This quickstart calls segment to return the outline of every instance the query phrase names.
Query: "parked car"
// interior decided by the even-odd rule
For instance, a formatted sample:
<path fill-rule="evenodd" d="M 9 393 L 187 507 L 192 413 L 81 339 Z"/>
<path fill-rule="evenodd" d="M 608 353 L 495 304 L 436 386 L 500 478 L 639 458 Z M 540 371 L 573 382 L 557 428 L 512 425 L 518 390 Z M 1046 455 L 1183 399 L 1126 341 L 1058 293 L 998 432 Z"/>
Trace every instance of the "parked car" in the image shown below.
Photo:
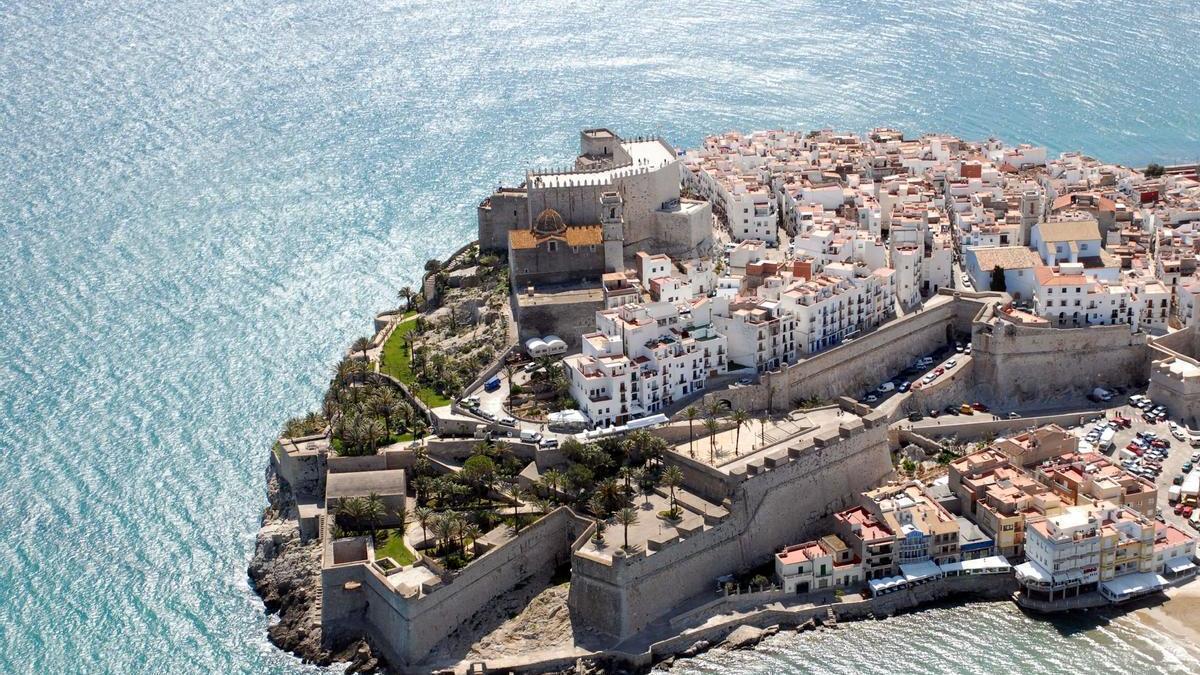
<path fill-rule="evenodd" d="M 963 353 L 964 349 L 964 345 L 960 343 L 956 343 L 955 348 L 955 352 L 958 353 Z"/>
<path fill-rule="evenodd" d="M 962 414 L 969 415 L 973 415 L 975 411 L 969 403 L 963 403 L 959 409 Z"/>
<path fill-rule="evenodd" d="M 956 415 L 960 414 L 958 408 L 953 405 L 947 405 L 944 409 L 947 414 Z"/>
<path fill-rule="evenodd" d="M 878 401 L 878 397 L 874 394 L 868 394 L 863 400 L 864 403 L 873 403 Z"/>
<path fill-rule="evenodd" d="M 497 423 L 503 426 L 514 427 L 516 426 L 516 420 L 510 416 L 502 415 L 497 419 Z"/>
<path fill-rule="evenodd" d="M 944 367 L 948 370 L 953 368 L 957 365 L 957 361 L 954 359 L 950 359 L 944 363 Z"/>
<path fill-rule="evenodd" d="M 1190 506 L 1184 506 L 1182 510 L 1181 515 L 1185 518 L 1191 518 L 1194 511 L 1193 507 L 1189 505 Z"/>
<path fill-rule="evenodd" d="M 477 408 L 480 404 L 480 400 L 478 396 L 473 395 L 464 398 L 460 401 L 461 405 L 466 408 L 470 409 Z"/>
<path fill-rule="evenodd" d="M 908 414 L 908 421 L 913 422 L 919 421 L 922 417 L 920 413 L 916 412 L 912 412 Z"/>
<path fill-rule="evenodd" d="M 933 418 L 937 418 L 940 414 L 940 411 L 936 409 L 931 409 L 929 412 L 929 417 Z"/>
<path fill-rule="evenodd" d="M 880 393 L 885 393 L 893 391 L 896 387 L 891 381 L 880 384 L 877 390 Z"/>
<path fill-rule="evenodd" d="M 1008 419 L 1016 419 L 1020 418 L 1020 414 L 1014 411 L 1007 414 Z"/>
<path fill-rule="evenodd" d="M 971 405 L 977 411 L 985 413 L 990 412 L 990 410 L 988 406 L 980 402 L 976 402 Z"/>
<path fill-rule="evenodd" d="M 902 393 L 907 392 L 910 388 L 912 383 L 908 381 L 903 381 L 897 388 L 898 391 Z"/>

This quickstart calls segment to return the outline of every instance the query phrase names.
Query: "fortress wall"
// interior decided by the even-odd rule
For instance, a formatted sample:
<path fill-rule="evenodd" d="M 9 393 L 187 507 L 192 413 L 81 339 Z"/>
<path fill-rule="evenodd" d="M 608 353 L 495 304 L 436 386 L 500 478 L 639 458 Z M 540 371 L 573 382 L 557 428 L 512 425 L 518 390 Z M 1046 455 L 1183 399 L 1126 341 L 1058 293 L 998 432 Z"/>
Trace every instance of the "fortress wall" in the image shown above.
<path fill-rule="evenodd" d="M 681 174 L 679 161 L 675 161 L 665 166 L 650 170 L 645 170 L 617 178 L 614 182 L 617 189 L 622 195 L 626 243 L 643 241 L 656 238 L 655 223 L 655 212 L 659 210 L 666 201 L 678 198 Z M 631 256 L 634 252 L 627 249 L 626 253 Z"/>
<path fill-rule="evenodd" d="M 680 453 L 669 452 L 664 455 L 663 463 L 680 468 L 684 478 L 683 485 L 687 486 L 688 491 L 698 495 L 711 502 L 720 503 L 730 496 L 735 482 L 732 478 L 720 471 Z M 696 451 L 698 457 L 703 457 L 708 451 L 707 437 L 698 437 Z"/>
<path fill-rule="evenodd" d="M 514 229 L 527 228 L 531 221 L 527 194 L 523 191 L 515 191 L 494 192 L 490 197 L 488 207 L 481 206 L 477 209 L 478 239 L 481 250 L 500 252 L 506 252 L 508 244 L 508 232 Z"/>
<path fill-rule="evenodd" d="M 1085 328 L 1033 328 L 1004 323 L 988 324 L 978 323 L 972 339 L 978 391 L 991 402 L 1032 401 L 1082 397 L 1096 387 L 1133 386 L 1146 382 L 1149 376 L 1150 354 L 1144 333 L 1130 333 L 1128 326 L 1093 326 Z"/>
<path fill-rule="evenodd" d="M 415 663 L 420 661 L 443 639 L 450 635 L 493 599 L 538 573 L 550 571 L 569 560 L 574 540 L 589 524 L 578 518 L 567 508 L 560 507 L 521 532 L 519 536 L 489 552 L 466 568 L 448 583 L 419 598 L 407 599 L 385 587 L 367 605 L 367 616 L 370 626 L 381 642 L 391 643 L 397 652 L 398 663 Z"/>
<path fill-rule="evenodd" d="M 583 173 L 574 179 L 577 184 L 560 187 L 535 187 L 536 177 L 528 189 L 528 211 L 530 224 L 544 209 L 551 208 L 558 212 L 566 225 L 600 225 L 600 194 L 613 188 L 606 182 L 599 184 L 600 178 Z"/>
<path fill-rule="evenodd" d="M 963 442 L 969 442 L 1002 435 L 1019 433 L 1034 428 L 1050 424 L 1057 424 L 1064 427 L 1081 424 L 1103 416 L 1102 412 L 1090 411 L 1017 418 L 992 420 L 989 416 L 982 418 L 977 414 L 973 417 L 960 417 L 940 418 L 938 424 L 924 424 L 912 430 L 928 438 L 939 438 L 954 437 Z"/>
<path fill-rule="evenodd" d="M 791 410 L 797 401 L 814 397 L 831 400 L 844 393 L 856 394 L 874 388 L 909 366 L 919 357 L 930 353 L 948 342 L 948 329 L 957 323 L 956 312 L 973 309 L 954 300 L 930 309 L 924 309 L 900 320 L 893 321 L 853 341 L 804 359 L 779 371 L 764 374 L 763 380 L 770 389 L 771 407 L 777 411 Z"/>
<path fill-rule="evenodd" d="M 876 485 L 892 472 L 886 424 L 862 429 L 832 446 L 807 448 L 797 459 L 746 482 L 742 485 L 748 525 L 742 537 L 743 565 L 749 567 L 766 561 L 781 546 L 800 542 L 832 529 L 831 515 L 857 503 L 859 493 Z"/>
<path fill-rule="evenodd" d="M 930 409 L 940 410 L 949 405 L 960 405 L 965 402 L 970 403 L 976 401 L 975 378 L 975 363 L 973 357 L 958 356 L 959 365 L 930 384 L 906 394 L 907 398 L 897 408 L 896 420 L 903 417 L 909 412 L 918 412 L 926 415 Z"/>
<path fill-rule="evenodd" d="M 651 250 L 660 251 L 676 258 L 683 258 L 706 255 L 712 247 L 712 216 L 711 205 L 705 202 L 698 208 L 691 208 L 691 204 L 687 201 L 688 208 L 665 211 L 657 210 L 652 213 L 651 229 L 646 233 L 647 239 L 643 241 L 627 237 L 625 247 L 626 257 L 632 257 L 638 250 Z"/>
<path fill-rule="evenodd" d="M 338 457 L 340 456 L 330 456 L 327 461 L 329 473 L 347 473 L 365 471 L 375 471 L 387 469 L 387 458 L 382 454 L 375 455 Z"/>
<path fill-rule="evenodd" d="M 275 465 L 279 475 L 285 480 L 291 489 L 294 496 L 313 496 L 323 494 L 323 461 L 317 452 L 304 452 L 288 453 L 280 445 L 276 445 L 271 455 L 271 460 Z"/>
<path fill-rule="evenodd" d="M 716 577 L 764 562 L 779 548 L 825 531 L 826 518 L 855 499 L 856 494 L 879 483 L 892 472 L 886 439 L 886 427 L 879 424 L 824 448 L 812 447 L 800 457 L 747 479 L 739 488 L 731 506 L 731 515 L 710 529 L 668 545 L 651 555 L 637 553 L 624 560 L 618 557 L 611 566 L 574 556 L 570 605 L 576 621 L 611 635 L 630 636 L 687 599 L 714 589 Z"/>

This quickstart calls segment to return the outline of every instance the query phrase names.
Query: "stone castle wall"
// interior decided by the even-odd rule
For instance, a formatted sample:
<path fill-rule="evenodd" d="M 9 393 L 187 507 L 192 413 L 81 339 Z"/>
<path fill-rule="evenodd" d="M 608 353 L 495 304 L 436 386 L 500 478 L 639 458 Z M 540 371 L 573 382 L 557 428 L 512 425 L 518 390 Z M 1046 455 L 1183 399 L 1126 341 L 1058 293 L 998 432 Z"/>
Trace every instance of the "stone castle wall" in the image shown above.
<path fill-rule="evenodd" d="M 481 251 L 506 252 L 508 248 L 508 232 L 515 229 L 528 228 L 531 221 L 529 210 L 528 196 L 524 190 L 506 190 L 493 193 L 477 210 L 478 241 Z"/>
<path fill-rule="evenodd" d="M 712 590 L 718 576 L 766 562 L 778 547 L 800 541 L 829 529 L 829 516 L 852 503 L 858 493 L 878 484 L 892 472 L 884 424 L 877 424 L 822 447 L 809 443 L 795 458 L 751 476 L 736 488 L 730 515 L 711 528 L 667 545 L 650 556 L 640 552 L 623 558 L 619 553 L 610 564 L 578 553 L 574 556 L 570 604 L 576 622 L 604 633 L 626 638 L 693 596 Z"/>
<path fill-rule="evenodd" d="M 1150 354 L 1145 333 L 1130 333 L 1128 326 L 1093 326 L 1085 328 L 1033 328 L 1002 322 L 991 324 L 979 322 L 973 333 L 973 357 L 978 390 L 988 396 L 989 402 L 1021 401 L 1038 401 L 1080 398 L 1096 387 L 1135 386 L 1146 382 L 1149 376 Z"/>
<path fill-rule="evenodd" d="M 514 539 L 494 549 L 464 569 L 458 576 L 420 596 L 406 597 L 396 592 L 381 573 L 366 563 L 327 567 L 322 570 L 322 624 L 326 639 L 334 642 L 367 633 L 393 664 L 418 664 L 444 639 L 452 634 L 493 599 L 537 574 L 552 570 L 570 559 L 573 541 L 589 526 L 589 521 L 576 516 L 563 506 L 524 530 Z M 346 589 L 347 582 L 357 582 L 360 586 Z"/>
<path fill-rule="evenodd" d="M 957 299 L 919 311 L 898 321 L 893 321 L 855 340 L 804 359 L 781 370 L 764 374 L 763 379 L 773 411 L 791 410 L 798 401 L 811 398 L 831 400 L 842 394 L 858 395 L 895 376 L 919 358 L 947 344 L 954 332 L 965 324 L 958 315 L 963 312 L 973 316 L 979 306 L 973 301 Z"/>

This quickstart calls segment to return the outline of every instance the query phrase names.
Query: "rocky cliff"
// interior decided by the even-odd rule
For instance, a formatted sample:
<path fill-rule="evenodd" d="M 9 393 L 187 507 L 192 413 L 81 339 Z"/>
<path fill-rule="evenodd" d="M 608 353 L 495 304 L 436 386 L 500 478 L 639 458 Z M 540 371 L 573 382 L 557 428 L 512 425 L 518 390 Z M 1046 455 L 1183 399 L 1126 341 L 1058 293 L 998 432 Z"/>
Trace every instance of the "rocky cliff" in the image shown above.
<path fill-rule="evenodd" d="M 320 594 L 321 550 L 319 541 L 301 542 L 294 499 L 286 482 L 276 472 L 272 463 L 266 471 L 269 505 L 264 512 L 248 574 L 256 592 L 263 600 L 267 611 L 278 618 L 268 627 L 268 637 L 272 643 L 306 661 L 326 665 L 337 662 L 347 662 L 346 672 L 375 672 L 386 668 L 380 659 L 373 656 L 369 646 L 361 640 L 337 652 L 326 650 L 322 643 L 320 620 L 321 614 Z"/>

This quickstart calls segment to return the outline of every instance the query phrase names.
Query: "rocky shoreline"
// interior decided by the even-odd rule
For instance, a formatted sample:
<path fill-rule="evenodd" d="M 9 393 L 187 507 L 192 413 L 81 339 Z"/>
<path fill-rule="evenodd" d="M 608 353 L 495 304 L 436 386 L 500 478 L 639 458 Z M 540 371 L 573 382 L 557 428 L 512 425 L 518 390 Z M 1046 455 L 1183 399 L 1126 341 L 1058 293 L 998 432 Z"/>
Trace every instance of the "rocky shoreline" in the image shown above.
<path fill-rule="evenodd" d="M 248 568 L 248 575 L 253 589 L 262 599 L 268 613 L 277 619 L 268 627 L 267 636 L 271 643 L 307 662 L 322 665 L 347 662 L 346 672 L 370 673 L 386 670 L 386 664 L 374 654 L 364 639 L 337 650 L 326 649 L 322 642 L 320 597 L 321 549 L 318 541 L 302 543 L 300 535 L 295 503 L 288 485 L 278 474 L 273 463 L 268 463 L 266 478 L 269 505 L 264 511 L 256 540 L 255 551 Z"/>

